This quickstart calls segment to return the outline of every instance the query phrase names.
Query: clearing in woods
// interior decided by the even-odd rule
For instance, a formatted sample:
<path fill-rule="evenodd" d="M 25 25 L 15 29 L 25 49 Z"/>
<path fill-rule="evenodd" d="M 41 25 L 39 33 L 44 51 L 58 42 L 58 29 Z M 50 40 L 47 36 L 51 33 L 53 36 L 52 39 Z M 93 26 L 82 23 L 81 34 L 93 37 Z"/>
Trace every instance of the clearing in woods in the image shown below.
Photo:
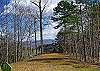
<path fill-rule="evenodd" d="M 12 71 L 100 71 L 100 69 L 98 67 L 86 64 L 87 63 L 83 63 L 73 60 L 69 59 L 66 55 L 66 57 L 62 54 L 53 53 L 51 54 L 45 54 L 37 56 L 34 58 L 27 61 L 20 62 L 13 64 L 11 64 L 12 68 Z"/>

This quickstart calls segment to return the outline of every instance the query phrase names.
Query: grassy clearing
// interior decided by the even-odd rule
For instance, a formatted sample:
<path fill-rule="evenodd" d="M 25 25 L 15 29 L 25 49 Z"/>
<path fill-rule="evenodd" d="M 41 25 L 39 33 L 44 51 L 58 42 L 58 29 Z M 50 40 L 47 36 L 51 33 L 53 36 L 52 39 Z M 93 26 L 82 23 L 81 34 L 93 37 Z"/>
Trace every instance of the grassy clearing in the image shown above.
<path fill-rule="evenodd" d="M 60 58 L 64 58 L 64 55 L 60 54 L 44 54 L 40 56 L 36 56 L 35 59 L 36 60 L 30 61 L 25 61 L 27 62 L 23 61 L 25 62 L 19 62 L 11 65 L 12 67 L 12 71 L 100 71 L 100 69 L 86 64 L 83 64 L 77 61 L 68 59 L 59 59 Z M 59 60 L 52 59 L 53 58 L 59 58 L 57 59 Z M 41 59 L 37 61 L 36 59 L 37 59 Z M 49 61 L 48 59 L 49 57 Z M 50 59 L 51 58 L 51 61 Z"/>

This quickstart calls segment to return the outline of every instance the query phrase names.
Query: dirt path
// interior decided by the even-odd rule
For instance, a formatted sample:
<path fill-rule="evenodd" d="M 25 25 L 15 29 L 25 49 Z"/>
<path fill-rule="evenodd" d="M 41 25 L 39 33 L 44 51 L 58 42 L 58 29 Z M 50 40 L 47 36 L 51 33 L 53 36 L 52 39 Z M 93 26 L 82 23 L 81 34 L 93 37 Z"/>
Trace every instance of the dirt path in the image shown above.
<path fill-rule="evenodd" d="M 12 71 L 100 71 L 99 69 L 87 66 L 88 65 L 83 65 L 78 62 L 74 61 L 75 60 L 70 60 L 66 58 L 65 57 L 63 54 L 57 54 L 53 53 L 55 54 L 44 54 L 36 57 L 32 59 L 25 62 L 26 61 L 22 62 L 19 62 L 15 64 L 10 65 L 12 66 Z"/>

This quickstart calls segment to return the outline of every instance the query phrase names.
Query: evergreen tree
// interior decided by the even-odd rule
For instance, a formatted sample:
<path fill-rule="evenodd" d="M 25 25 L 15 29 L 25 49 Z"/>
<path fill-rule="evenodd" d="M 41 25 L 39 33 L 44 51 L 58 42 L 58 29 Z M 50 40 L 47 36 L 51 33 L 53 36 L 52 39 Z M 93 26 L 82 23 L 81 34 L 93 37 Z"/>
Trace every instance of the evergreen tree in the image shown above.
<path fill-rule="evenodd" d="M 54 8 L 54 14 L 52 18 L 51 18 L 54 22 L 58 22 L 59 24 L 58 25 L 54 27 L 56 29 L 60 27 L 62 27 L 64 30 L 63 34 L 64 36 L 64 41 L 65 49 L 64 47 L 65 51 L 64 50 L 65 54 L 67 49 L 66 46 L 66 34 L 68 34 L 73 33 L 71 31 L 71 27 L 72 29 L 74 27 L 75 29 L 78 19 L 77 14 L 77 10 L 78 10 L 77 6 L 72 3 L 74 2 L 62 1 L 58 3 L 57 7 Z M 70 31 L 66 31 L 69 30 L 70 30 Z"/>

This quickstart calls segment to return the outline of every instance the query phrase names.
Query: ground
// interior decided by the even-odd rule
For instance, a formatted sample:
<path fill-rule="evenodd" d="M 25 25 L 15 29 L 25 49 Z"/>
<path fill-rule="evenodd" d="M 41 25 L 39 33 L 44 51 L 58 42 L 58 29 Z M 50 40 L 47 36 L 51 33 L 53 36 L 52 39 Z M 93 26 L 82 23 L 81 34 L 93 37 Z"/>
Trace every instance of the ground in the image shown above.
<path fill-rule="evenodd" d="M 12 71 L 100 71 L 100 69 L 98 67 L 94 66 L 84 63 L 80 63 L 79 61 L 71 60 L 66 56 L 66 57 L 62 54 L 54 53 L 52 54 L 45 54 L 37 56 L 32 59 L 21 62 L 16 62 L 18 63 L 11 64 L 12 68 Z"/>

